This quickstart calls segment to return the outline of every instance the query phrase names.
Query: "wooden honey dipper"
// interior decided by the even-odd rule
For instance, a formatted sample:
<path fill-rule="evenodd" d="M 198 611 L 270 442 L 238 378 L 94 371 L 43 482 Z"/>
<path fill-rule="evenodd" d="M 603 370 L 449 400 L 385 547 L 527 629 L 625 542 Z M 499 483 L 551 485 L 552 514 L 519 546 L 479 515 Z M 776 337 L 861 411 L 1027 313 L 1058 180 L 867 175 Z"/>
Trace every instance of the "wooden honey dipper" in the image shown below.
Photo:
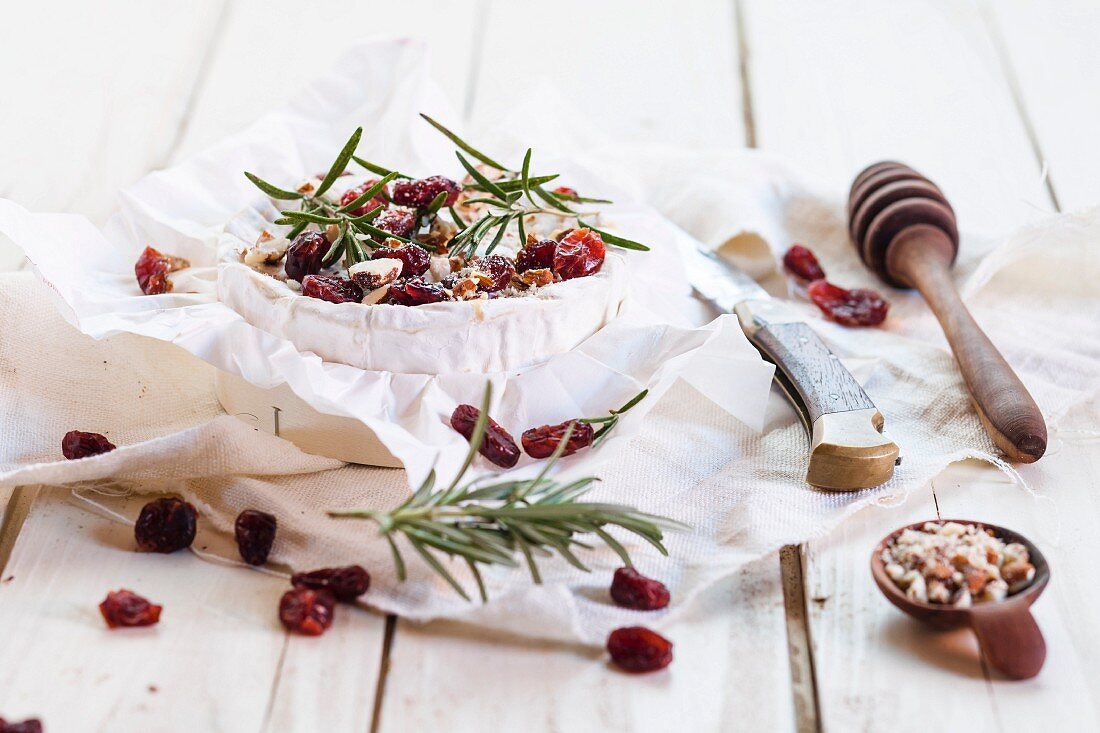
<path fill-rule="evenodd" d="M 953 209 L 938 187 L 913 169 L 901 163 L 885 161 L 867 167 L 856 178 L 851 186 L 848 207 L 850 237 L 864 263 L 887 283 L 898 288 L 915 288 L 922 294 L 938 320 L 953 351 L 982 423 L 994 442 L 1012 461 L 1030 463 L 1039 459 L 1046 450 L 1047 430 L 1044 418 L 1029 392 L 965 307 L 949 274 L 957 254 L 959 238 Z"/>

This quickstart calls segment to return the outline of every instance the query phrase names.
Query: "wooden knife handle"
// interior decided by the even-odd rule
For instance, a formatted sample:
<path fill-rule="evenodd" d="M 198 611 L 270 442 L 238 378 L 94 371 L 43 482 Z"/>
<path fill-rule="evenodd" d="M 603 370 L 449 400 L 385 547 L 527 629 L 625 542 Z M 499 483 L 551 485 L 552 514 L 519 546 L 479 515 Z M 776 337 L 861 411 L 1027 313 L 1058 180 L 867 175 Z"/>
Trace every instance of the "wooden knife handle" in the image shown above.
<path fill-rule="evenodd" d="M 961 299 L 949 274 L 953 250 L 944 232 L 932 226 L 911 226 L 892 240 L 887 255 L 887 266 L 903 283 L 920 291 L 938 320 L 953 351 L 982 423 L 997 446 L 1011 461 L 1029 463 L 1039 459 L 1046 450 L 1047 428 L 1042 413 L 1026 388 L 1004 358 L 977 324 Z"/>
<path fill-rule="evenodd" d="M 811 448 L 807 482 L 818 487 L 836 490 L 858 490 L 880 485 L 891 478 L 899 451 L 898 446 L 882 434 L 883 417 L 859 384 L 838 359 L 805 322 L 776 320 L 766 312 L 766 305 L 756 301 L 746 301 L 737 306 L 736 311 L 742 327 L 749 339 L 767 359 L 777 366 L 776 378 L 804 421 L 811 436 Z"/>

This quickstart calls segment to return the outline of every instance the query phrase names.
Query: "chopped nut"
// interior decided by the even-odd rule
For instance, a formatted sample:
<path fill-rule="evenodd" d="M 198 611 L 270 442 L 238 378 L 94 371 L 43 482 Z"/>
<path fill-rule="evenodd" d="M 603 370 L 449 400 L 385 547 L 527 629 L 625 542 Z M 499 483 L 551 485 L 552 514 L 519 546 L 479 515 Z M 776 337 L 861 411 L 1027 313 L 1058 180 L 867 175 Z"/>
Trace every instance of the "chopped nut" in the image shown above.
<path fill-rule="evenodd" d="M 340 227 L 336 224 L 328 224 L 324 230 L 324 234 L 327 241 L 331 243 L 335 242 L 340 235 Z"/>
<path fill-rule="evenodd" d="M 1027 548 L 1018 543 L 1005 543 L 984 526 L 957 522 L 926 522 L 919 529 L 905 529 L 884 548 L 882 558 L 886 574 L 910 599 L 962 608 L 974 603 L 997 601 L 1024 588 L 1035 578 L 1035 568 L 1027 560 Z"/>
<path fill-rule="evenodd" d="M 388 295 L 389 289 L 389 285 L 384 285 L 365 294 L 361 303 L 368 305 L 373 305 L 378 303 L 384 299 Z"/>
<path fill-rule="evenodd" d="M 519 276 L 523 283 L 529 286 L 545 286 L 553 283 L 554 279 L 553 272 L 549 269 L 532 269 L 524 272 Z"/>
<path fill-rule="evenodd" d="M 478 288 L 478 281 L 472 277 L 460 279 L 454 286 L 452 291 L 455 298 L 465 300 L 473 299 L 479 297 Z"/>
<path fill-rule="evenodd" d="M 1008 593 L 1014 593 L 1027 585 L 1033 580 L 1035 573 L 1035 567 L 1027 561 L 1017 561 L 1006 563 L 1001 569 L 1003 581 L 1008 583 Z"/>
<path fill-rule="evenodd" d="M 459 272 L 466 266 L 467 262 L 465 255 L 457 255 L 449 258 L 449 261 L 451 272 Z"/>
<path fill-rule="evenodd" d="M 365 291 L 372 291 L 394 282 L 401 274 L 403 267 L 403 262 L 395 258 L 381 258 L 363 261 L 351 266 L 348 270 L 349 277 Z"/>

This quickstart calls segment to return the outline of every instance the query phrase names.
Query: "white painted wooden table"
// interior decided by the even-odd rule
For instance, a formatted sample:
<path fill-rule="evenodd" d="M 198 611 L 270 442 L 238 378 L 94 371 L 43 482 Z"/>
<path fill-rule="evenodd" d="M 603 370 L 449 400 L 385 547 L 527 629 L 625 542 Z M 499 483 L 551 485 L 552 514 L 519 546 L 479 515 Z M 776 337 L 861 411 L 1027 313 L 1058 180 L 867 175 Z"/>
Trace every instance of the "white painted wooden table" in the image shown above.
<path fill-rule="evenodd" d="M 861 165 L 886 156 L 910 161 L 943 186 L 968 228 L 1001 232 L 1054 211 L 1100 202 L 1100 108 L 1094 88 L 1100 67 L 1100 2 L 965 1 L 678 0 L 674 3 L 488 0 L 386 3 L 197 0 L 187 3 L 105 1 L 98 3 L 6 3 L 0 28 L 0 194 L 37 210 L 66 210 L 105 220 L 118 188 L 222 137 L 279 103 L 353 42 L 377 34 L 421 35 L 436 47 L 435 73 L 475 122 L 505 108 L 516 85 L 545 77 L 568 86 L 600 126 L 624 139 L 659 142 L 747 144 L 779 153 L 841 192 Z M 899 511 L 867 510 L 826 540 L 758 562 L 715 590 L 669 634 L 677 644 L 672 670 L 643 678 L 615 673 L 590 650 L 518 641 L 443 623 L 420 628 L 362 611 L 345 612 L 323 642 L 284 635 L 270 617 L 284 581 L 183 555 L 153 558 L 129 551 L 128 530 L 79 509 L 65 491 L 27 488 L 0 498 L 0 716 L 43 716 L 49 731 L 642 730 L 1036 730 L 1097 730 L 1100 711 L 1100 624 L 1096 624 L 1100 439 L 1056 432 L 1048 458 L 1020 473 L 1065 488 L 1055 509 L 1066 541 L 1047 551 L 1056 579 L 1035 610 L 1051 650 L 1041 677 L 1021 684 L 998 679 L 982 664 L 969 635 L 930 633 L 893 610 L 875 591 L 866 566 L 868 549 L 891 527 L 939 514 L 976 517 L 1039 533 L 1032 501 L 994 469 L 970 463 L 953 466 Z M 189 623 L 165 633 L 110 636 L 86 618 L 104 587 L 137 584 Z M 23 258 L 0 243 L 0 269 L 17 269 Z"/>

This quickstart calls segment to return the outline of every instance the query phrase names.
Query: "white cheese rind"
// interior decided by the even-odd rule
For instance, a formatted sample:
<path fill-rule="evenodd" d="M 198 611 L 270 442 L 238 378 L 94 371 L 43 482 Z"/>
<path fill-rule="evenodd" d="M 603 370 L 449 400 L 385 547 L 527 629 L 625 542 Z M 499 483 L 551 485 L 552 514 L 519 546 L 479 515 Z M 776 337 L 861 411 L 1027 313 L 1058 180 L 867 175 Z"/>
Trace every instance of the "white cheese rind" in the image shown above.
<path fill-rule="evenodd" d="M 301 351 L 312 351 L 323 359 L 375 371 L 427 374 L 464 372 L 481 373 L 508 371 L 526 367 L 572 349 L 615 317 L 626 294 L 626 264 L 617 253 L 609 252 L 600 273 L 540 288 L 536 296 L 439 303 L 413 307 L 351 303 L 335 304 L 294 293 L 286 284 L 236 261 L 224 263 L 219 268 L 218 297 L 253 325 L 292 342 Z"/>

